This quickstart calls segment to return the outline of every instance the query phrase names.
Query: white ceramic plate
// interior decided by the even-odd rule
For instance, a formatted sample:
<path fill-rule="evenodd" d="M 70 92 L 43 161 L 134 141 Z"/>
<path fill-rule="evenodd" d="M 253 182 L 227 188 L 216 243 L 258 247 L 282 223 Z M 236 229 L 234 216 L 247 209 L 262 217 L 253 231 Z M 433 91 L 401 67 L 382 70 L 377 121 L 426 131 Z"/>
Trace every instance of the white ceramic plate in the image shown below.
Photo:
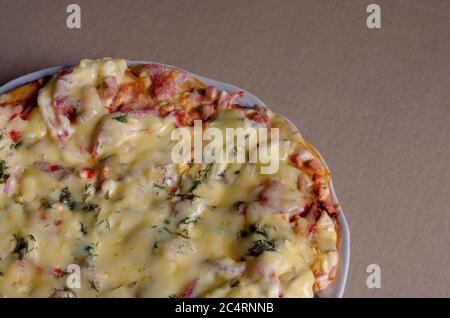
<path fill-rule="evenodd" d="M 338 221 L 340 226 L 340 233 L 339 252 L 340 262 L 336 280 L 325 290 L 319 293 L 319 298 L 342 298 L 343 296 L 348 274 L 350 258 L 350 236 L 348 224 L 341 208 L 339 207 Z M 236 86 L 207 78 L 196 74 L 190 73 L 195 77 L 199 79 L 207 85 L 211 85 L 228 92 L 244 91 L 244 97 L 237 99 L 238 103 L 245 106 L 259 105 L 268 108 L 262 101 L 252 94 Z M 7 83 L 0 87 L 0 95 L 14 88 L 46 76 L 52 75 L 65 66 L 56 66 L 28 74 L 20 77 Z M 330 181 L 332 199 L 334 203 L 338 202 L 332 181 Z M 140 61 L 128 61 L 128 65 L 151 63 L 156 62 Z M 328 167 L 323 157 L 317 152 L 326 166 Z M 283 118 L 293 125 L 293 123 L 286 118 Z"/>

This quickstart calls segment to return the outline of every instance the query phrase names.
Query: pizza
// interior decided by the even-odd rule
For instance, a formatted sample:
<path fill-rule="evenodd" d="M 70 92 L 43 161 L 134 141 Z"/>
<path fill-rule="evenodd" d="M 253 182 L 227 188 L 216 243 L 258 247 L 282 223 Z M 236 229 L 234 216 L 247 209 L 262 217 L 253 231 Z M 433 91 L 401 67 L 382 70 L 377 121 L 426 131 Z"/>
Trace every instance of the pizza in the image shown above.
<path fill-rule="evenodd" d="M 76 66 L 62 69 L 52 76 L 29 83 L 0 96 L 0 294 L 6 297 L 313 297 L 335 280 L 339 261 L 338 248 L 339 236 L 338 209 L 330 193 L 330 174 L 317 152 L 287 120 L 259 105 L 244 105 L 243 92 L 229 92 L 207 85 L 183 69 L 157 64 L 128 65 L 124 59 L 83 60 Z M 261 172 L 262 162 L 197 162 L 189 151 L 183 162 L 175 162 L 171 156 L 174 145 L 173 131 L 181 128 L 193 136 L 196 123 L 201 123 L 201 128 L 225 133 L 228 128 L 257 129 L 276 129 L 279 133 L 277 171 L 268 175 Z M 246 155 L 263 144 L 258 143 L 241 149 Z M 226 153 L 236 151 L 226 145 L 221 149 Z M 269 136 L 266 146 L 276 142 Z"/>

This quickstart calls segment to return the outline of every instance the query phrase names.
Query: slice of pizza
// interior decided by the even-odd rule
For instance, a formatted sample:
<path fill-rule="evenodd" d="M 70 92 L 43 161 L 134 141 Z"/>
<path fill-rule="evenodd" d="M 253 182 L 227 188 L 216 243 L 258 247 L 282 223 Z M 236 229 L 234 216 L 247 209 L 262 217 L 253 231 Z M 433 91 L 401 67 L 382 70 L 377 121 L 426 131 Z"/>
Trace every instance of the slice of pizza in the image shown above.
<path fill-rule="evenodd" d="M 317 153 L 291 123 L 260 105 L 244 105 L 244 92 L 227 92 L 206 84 L 182 69 L 156 64 L 141 64 L 130 67 L 121 59 L 94 60 L 82 60 L 77 66 L 61 70 L 50 78 L 32 82 L 0 96 L 0 235 L 6 239 L 0 240 L 0 294 L 10 297 L 312 297 L 335 279 L 339 262 L 338 248 L 339 236 L 338 211 L 330 192 L 330 174 Z M 187 138 L 183 161 L 173 160 L 174 149 L 180 145 L 180 134 Z M 209 148 L 211 156 L 199 162 L 196 158 L 197 145 L 204 155 Z M 265 152 L 277 154 L 268 162 L 254 155 Z M 68 276 L 79 272 L 79 279 L 68 285 Z M 253 142 L 253 131 L 264 137 Z M 277 169 L 263 173 L 270 163 Z M 241 143 L 230 131 L 241 133 Z M 212 146 L 213 135 L 221 139 Z M 225 161 L 214 157 L 223 153 Z M 197 128 L 203 132 L 200 142 Z"/>

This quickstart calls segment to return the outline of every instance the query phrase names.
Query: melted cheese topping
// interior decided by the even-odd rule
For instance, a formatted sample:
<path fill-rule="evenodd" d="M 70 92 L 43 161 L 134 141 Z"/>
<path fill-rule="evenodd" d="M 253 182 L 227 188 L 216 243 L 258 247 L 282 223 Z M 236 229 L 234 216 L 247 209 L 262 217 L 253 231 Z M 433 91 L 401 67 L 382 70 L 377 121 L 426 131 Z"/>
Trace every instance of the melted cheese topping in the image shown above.
<path fill-rule="evenodd" d="M 328 172 L 321 164 L 314 170 L 309 162 L 317 156 L 293 127 L 269 111 L 266 115 L 271 126 L 279 128 L 281 140 L 279 170 L 275 175 L 260 174 L 261 163 L 227 164 L 174 164 L 171 159 L 171 133 L 179 124 L 176 112 L 160 115 L 131 112 L 110 112 L 107 107 L 111 101 L 102 96 L 100 87 L 105 78 L 114 78 L 119 86 L 132 81 L 123 60 L 104 59 L 96 61 L 83 61 L 62 79 L 56 75 L 39 92 L 38 105 L 25 121 L 19 117 L 4 121 L 0 143 L 0 294 L 9 297 L 268 297 L 313 297 L 315 291 L 325 288 L 332 279 L 338 263 L 337 246 L 337 228 L 335 217 L 320 206 L 327 200 Z M 204 123 L 204 127 L 216 127 L 223 131 L 231 127 L 259 127 L 261 123 L 248 108 L 230 107 L 217 110 L 213 118 Z M 77 121 L 72 123 L 55 109 L 55 93 L 62 88 L 66 97 L 77 102 Z M 65 271 L 73 263 L 81 268 L 81 288 L 69 288 L 66 281 L 73 275 Z M 296 153 L 308 159 L 295 165 L 290 158 Z M 70 129 L 70 135 L 61 137 L 63 129 Z M 0 115 L 6 114 L 8 108 L 2 107 Z M 184 93 L 190 99 L 192 93 Z"/>

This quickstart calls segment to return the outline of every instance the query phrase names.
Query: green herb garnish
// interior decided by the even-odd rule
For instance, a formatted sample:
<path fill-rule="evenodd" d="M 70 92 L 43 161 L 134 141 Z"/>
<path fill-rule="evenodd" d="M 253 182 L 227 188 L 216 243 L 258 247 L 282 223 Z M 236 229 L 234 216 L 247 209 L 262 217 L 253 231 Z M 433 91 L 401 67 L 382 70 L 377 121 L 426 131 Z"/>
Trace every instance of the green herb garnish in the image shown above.
<path fill-rule="evenodd" d="M 90 186 L 92 185 L 88 184 L 85 184 L 84 191 L 82 197 L 82 201 L 83 203 L 86 202 L 86 201 L 92 194 L 90 190 Z"/>
<path fill-rule="evenodd" d="M 153 183 L 153 187 L 158 188 L 162 190 L 167 190 L 168 187 L 165 185 L 161 185 L 157 183 Z"/>
<path fill-rule="evenodd" d="M 184 224 L 197 224 L 200 218 L 198 215 L 193 216 L 187 217 L 180 221 L 179 224 L 179 225 Z"/>
<path fill-rule="evenodd" d="M 96 285 L 94 281 L 89 281 L 90 285 L 90 287 L 97 291 L 98 293 L 99 291 L 99 290 Z"/>
<path fill-rule="evenodd" d="M 174 196 L 178 197 L 184 200 L 191 200 L 191 202 L 194 198 L 198 198 L 199 197 L 193 194 L 174 194 Z"/>
<path fill-rule="evenodd" d="M 16 244 L 14 249 L 12 252 L 13 254 L 17 254 L 19 259 L 19 260 L 23 260 L 26 254 L 32 251 L 34 248 L 31 243 L 36 241 L 35 240 L 34 236 L 30 234 L 22 237 L 17 235 L 14 235 L 15 241 L 16 239 Z"/>
<path fill-rule="evenodd" d="M 104 219 L 97 224 L 98 226 L 102 224 L 103 223 L 107 224 L 106 225 L 106 228 L 109 230 L 111 230 L 110 224 L 108 220 L 109 219 Z"/>
<path fill-rule="evenodd" d="M 190 239 L 191 238 L 187 235 L 181 232 L 175 232 L 170 230 L 166 227 L 163 227 L 163 229 L 167 232 L 172 235 L 176 235 L 182 237 L 186 239 Z"/>
<path fill-rule="evenodd" d="M 260 224 L 252 225 L 251 225 L 250 229 L 255 233 L 259 234 L 263 236 L 264 236 L 267 240 L 269 236 L 264 227 L 265 226 L 259 223 Z"/>
<path fill-rule="evenodd" d="M 209 163 L 204 169 L 199 172 L 199 179 L 202 180 L 206 179 L 207 176 L 213 165 L 213 163 Z"/>
<path fill-rule="evenodd" d="M 44 210 L 50 209 L 52 208 L 52 204 L 51 200 L 47 197 L 43 198 L 41 198 L 41 208 L 46 209 Z"/>
<path fill-rule="evenodd" d="M 94 203 L 86 202 L 85 201 L 90 194 L 90 192 L 86 190 L 84 194 L 83 195 L 83 201 L 81 202 L 77 202 L 73 199 L 72 194 L 69 190 L 67 186 L 66 187 L 62 189 L 59 198 L 59 202 L 62 203 L 67 206 L 71 210 L 79 210 L 85 212 L 87 212 L 98 211 L 99 209 L 98 205 Z"/>
<path fill-rule="evenodd" d="M 80 226 L 80 230 L 83 235 L 87 235 L 87 231 L 84 226 L 83 223 L 79 222 Z"/>
<path fill-rule="evenodd" d="M 71 209 L 69 210 L 74 210 L 76 206 L 76 202 L 73 200 L 72 195 L 67 186 L 66 187 L 62 189 L 59 198 L 59 202 L 64 204 L 65 205 Z"/>
<path fill-rule="evenodd" d="M 269 236 L 267 232 L 262 224 L 252 224 L 246 229 L 238 232 L 238 237 L 243 238 L 249 237 L 250 236 L 255 233 L 261 235 L 268 240 Z"/>
<path fill-rule="evenodd" d="M 119 285 L 111 289 L 111 291 L 113 291 L 122 287 L 122 284 L 119 284 Z"/>
<path fill-rule="evenodd" d="M 18 149 L 21 145 L 22 147 L 23 141 L 21 140 L 17 141 L 19 142 L 13 143 L 11 144 L 10 147 L 11 150 L 16 149 Z"/>
<path fill-rule="evenodd" d="M 234 288 L 239 286 L 240 285 L 240 281 L 238 280 L 236 280 L 234 281 L 230 284 L 231 289 L 232 288 Z"/>
<path fill-rule="evenodd" d="M 81 206 L 81 210 L 85 212 L 99 211 L 98 210 L 98 205 L 94 203 L 82 203 Z"/>
<path fill-rule="evenodd" d="M 0 160 L 0 184 L 2 184 L 6 182 L 10 175 L 8 174 L 7 173 L 8 167 L 5 160 Z"/>
<path fill-rule="evenodd" d="M 95 253 L 95 249 L 98 244 L 98 243 L 95 245 L 87 245 L 84 249 L 84 251 L 88 252 L 88 255 L 94 257 L 98 255 L 96 254 Z"/>
<path fill-rule="evenodd" d="M 226 173 L 228 169 L 228 168 L 224 170 L 219 173 L 218 172 L 218 176 L 222 178 L 225 177 Z"/>
<path fill-rule="evenodd" d="M 127 123 L 128 119 L 128 115 L 126 114 L 123 114 L 113 117 L 113 119 L 123 123 Z"/>
<path fill-rule="evenodd" d="M 249 255 L 256 257 L 260 256 L 264 251 L 275 251 L 275 246 L 273 242 L 272 241 L 264 240 L 259 240 L 254 243 L 254 244 L 249 250 Z"/>

